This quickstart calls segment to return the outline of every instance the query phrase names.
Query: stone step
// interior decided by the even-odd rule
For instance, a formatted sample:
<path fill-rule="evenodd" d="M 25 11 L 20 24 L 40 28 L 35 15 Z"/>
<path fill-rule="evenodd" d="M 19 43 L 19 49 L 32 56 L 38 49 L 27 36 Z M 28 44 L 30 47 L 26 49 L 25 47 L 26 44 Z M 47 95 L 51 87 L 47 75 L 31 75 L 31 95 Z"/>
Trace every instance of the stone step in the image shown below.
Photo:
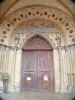
<path fill-rule="evenodd" d="M 4 100 L 71 100 L 75 95 L 75 94 L 67 94 L 69 93 L 65 94 L 56 93 L 46 92 L 19 92 L 17 93 L 10 93 L 4 94 L 6 93 L 0 94 L 0 95 L 3 99 L 4 97 Z"/>

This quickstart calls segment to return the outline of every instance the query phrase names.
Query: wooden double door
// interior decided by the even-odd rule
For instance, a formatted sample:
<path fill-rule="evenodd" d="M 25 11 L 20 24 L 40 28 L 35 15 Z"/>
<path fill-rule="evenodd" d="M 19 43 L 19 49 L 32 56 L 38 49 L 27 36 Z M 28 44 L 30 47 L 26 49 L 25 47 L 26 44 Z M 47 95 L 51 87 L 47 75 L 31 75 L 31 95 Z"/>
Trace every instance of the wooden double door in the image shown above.
<path fill-rule="evenodd" d="M 34 50 L 32 51 L 23 51 L 22 62 L 21 77 L 21 90 L 32 90 L 39 91 L 43 91 L 47 90 L 47 91 L 55 89 L 54 88 L 54 83 L 53 68 L 53 58 L 52 51 L 46 50 Z"/>

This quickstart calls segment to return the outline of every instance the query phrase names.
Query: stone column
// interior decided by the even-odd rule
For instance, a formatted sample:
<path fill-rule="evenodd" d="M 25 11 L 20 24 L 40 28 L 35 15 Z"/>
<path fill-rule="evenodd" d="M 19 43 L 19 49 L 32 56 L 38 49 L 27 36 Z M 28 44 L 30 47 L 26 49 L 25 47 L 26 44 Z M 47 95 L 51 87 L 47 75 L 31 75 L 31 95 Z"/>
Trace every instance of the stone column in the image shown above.
<path fill-rule="evenodd" d="M 60 48 L 60 92 L 63 93 L 67 92 L 67 65 L 66 52 L 64 47 L 62 48 Z"/>
<path fill-rule="evenodd" d="M 4 70 L 3 66 L 4 68 L 4 61 L 5 55 L 5 51 L 4 47 L 0 46 L 0 73 L 2 74 Z M 0 81 L 2 84 L 0 87 L 0 93 L 3 93 L 4 90 L 3 85 L 3 80 L 1 78 Z"/>
<path fill-rule="evenodd" d="M 65 47 L 59 48 L 60 54 L 60 59 L 59 64 L 60 62 L 60 68 L 59 66 L 60 70 L 60 92 L 62 93 L 66 93 L 64 92 L 68 93 L 71 93 L 75 91 L 73 86 L 74 82 L 73 81 L 73 77 L 74 75 L 72 74 L 75 74 L 75 66 L 74 68 L 75 62 L 75 55 L 74 57 L 75 52 L 74 47 L 70 46 L 72 47 L 67 47 L 63 48 Z"/>
<path fill-rule="evenodd" d="M 3 51 L 1 45 L 0 48 L 0 72 L 1 74 L 3 70 L 2 61 L 3 61 L 2 58 L 3 54 L 2 56 L 3 53 L 1 52 Z"/>
<path fill-rule="evenodd" d="M 9 56 L 10 52 L 9 48 L 3 47 L 1 45 L 0 50 L 0 72 L 3 73 L 8 73 L 8 68 L 9 60 Z"/>
<path fill-rule="evenodd" d="M 16 61 L 15 76 L 15 91 L 18 92 L 20 91 L 20 87 L 21 77 L 21 67 L 22 55 L 22 50 L 17 50 Z"/>
<path fill-rule="evenodd" d="M 9 63 L 8 68 L 9 80 L 9 87 L 8 91 L 10 92 L 14 92 L 15 90 L 15 75 L 16 63 L 16 56 L 17 52 L 16 49 L 11 49 L 9 55 Z"/>
<path fill-rule="evenodd" d="M 59 91 L 60 87 L 60 75 L 59 62 L 59 53 L 57 49 L 55 49 L 53 50 L 53 54 L 54 58 L 53 56 L 54 60 L 54 75 L 55 79 L 54 77 L 55 81 L 55 92 L 59 92 L 60 90 Z"/>
<path fill-rule="evenodd" d="M 3 69 L 3 73 L 8 73 L 8 71 L 9 59 L 10 49 L 9 48 L 5 48 L 4 53 L 4 58 Z"/>
<path fill-rule="evenodd" d="M 72 66 L 73 78 L 73 87 L 72 92 L 75 93 L 75 46 L 73 46 L 73 50 L 72 57 L 73 57 L 72 62 L 73 62 Z"/>
<path fill-rule="evenodd" d="M 71 47 L 67 47 L 66 52 L 67 65 L 67 77 L 68 81 L 67 92 L 72 93 L 72 87 L 73 83 L 72 76 L 72 62 L 73 64 L 72 58 L 72 54 Z"/>
<path fill-rule="evenodd" d="M 64 47 L 60 47 L 56 49 L 54 49 L 54 62 L 55 76 L 55 92 L 66 93 L 67 92 L 68 80 L 68 75 L 67 77 L 68 69 L 67 71 L 68 67 L 68 61 L 67 63 L 68 59 L 67 61 L 67 55 L 66 51 Z"/>
<path fill-rule="evenodd" d="M 4 64 L 5 54 L 6 48 L 5 48 L 2 46 L 0 46 L 0 72 L 3 73 L 4 71 Z"/>
<path fill-rule="evenodd" d="M 75 46 L 71 46 L 67 48 L 67 56 L 68 54 L 67 60 L 69 61 L 68 68 L 68 73 L 67 71 L 68 79 L 68 89 L 67 87 L 68 92 L 72 93 L 73 91 L 75 94 L 75 81 L 74 83 L 75 79 L 74 76 L 75 78 Z"/>

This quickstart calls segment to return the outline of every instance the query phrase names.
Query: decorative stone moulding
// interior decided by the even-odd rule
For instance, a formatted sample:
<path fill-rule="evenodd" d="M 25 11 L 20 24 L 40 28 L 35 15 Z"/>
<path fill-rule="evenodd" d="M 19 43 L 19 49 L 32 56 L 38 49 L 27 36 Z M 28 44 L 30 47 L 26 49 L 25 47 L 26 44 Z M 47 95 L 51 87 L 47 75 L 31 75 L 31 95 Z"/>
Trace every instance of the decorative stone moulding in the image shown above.
<path fill-rule="evenodd" d="M 28 20 L 27 22 L 27 20 L 23 22 L 23 23 L 18 26 L 17 31 L 16 29 L 12 35 L 11 33 L 12 42 L 14 37 L 15 40 L 15 37 L 18 41 L 19 40 L 18 46 L 19 45 L 20 47 L 23 43 L 24 45 L 25 40 L 28 40 L 26 39 L 36 36 L 34 35 L 38 35 L 42 37 L 46 38 L 46 40 L 50 40 L 51 43 L 52 41 L 53 47 L 56 46 L 56 41 L 58 41 L 54 38 L 59 38 L 56 36 L 59 36 L 64 33 L 61 32 L 61 29 L 59 29 L 58 25 L 57 25 L 53 23 L 51 23 L 51 21 L 38 20 L 37 18 L 36 20 L 34 19 L 32 20 Z M 11 42 L 11 39 L 10 40 Z"/>
<path fill-rule="evenodd" d="M 0 31 L 1 29 L 0 33 L 1 35 L 0 39 L 0 43 L 3 44 L 9 45 L 9 40 L 12 33 L 13 35 L 14 31 L 15 30 L 16 30 L 20 24 L 22 24 L 24 21 L 31 20 L 35 19 L 36 21 L 36 19 L 41 20 L 47 21 L 47 23 L 51 21 L 51 23 L 54 23 L 56 28 L 58 26 L 61 31 L 63 32 L 63 36 L 65 37 L 66 42 L 65 44 L 67 45 L 75 43 L 75 41 L 72 40 L 74 40 L 73 38 L 75 37 L 69 37 L 69 36 L 74 34 L 75 30 L 75 23 L 73 21 L 72 17 L 68 15 L 68 14 L 61 10 L 57 8 L 49 6 L 37 5 L 32 5 L 30 6 L 26 6 L 21 8 L 17 10 L 12 12 L 12 13 L 7 16 L 6 16 L 4 20 L 0 26 Z"/>

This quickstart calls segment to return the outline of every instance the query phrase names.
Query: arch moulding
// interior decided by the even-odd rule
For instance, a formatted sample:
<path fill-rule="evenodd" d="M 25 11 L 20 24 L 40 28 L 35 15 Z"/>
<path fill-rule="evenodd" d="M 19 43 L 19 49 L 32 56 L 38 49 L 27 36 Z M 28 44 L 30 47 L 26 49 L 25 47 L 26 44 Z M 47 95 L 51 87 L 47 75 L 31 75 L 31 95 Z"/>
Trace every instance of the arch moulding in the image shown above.
<path fill-rule="evenodd" d="M 74 33 L 75 31 L 75 23 L 74 23 L 72 18 L 65 12 L 57 8 L 49 6 L 41 5 L 29 5 L 31 6 L 26 6 L 19 9 L 15 11 L 14 11 L 7 16 L 6 16 L 4 20 L 0 26 L 1 31 L 0 32 L 1 36 L 0 39 L 0 43 L 2 44 L 9 45 L 9 41 L 12 33 L 13 35 L 14 31 L 15 29 L 16 31 L 16 29 L 19 25 L 20 24 L 27 20 L 39 19 L 41 20 L 50 21 L 54 23 L 59 26 L 59 27 L 63 32 L 64 35 L 63 35 L 66 39 L 66 43 L 65 43 L 66 45 L 73 44 L 75 43 L 75 37 L 74 39 L 75 35 Z"/>

